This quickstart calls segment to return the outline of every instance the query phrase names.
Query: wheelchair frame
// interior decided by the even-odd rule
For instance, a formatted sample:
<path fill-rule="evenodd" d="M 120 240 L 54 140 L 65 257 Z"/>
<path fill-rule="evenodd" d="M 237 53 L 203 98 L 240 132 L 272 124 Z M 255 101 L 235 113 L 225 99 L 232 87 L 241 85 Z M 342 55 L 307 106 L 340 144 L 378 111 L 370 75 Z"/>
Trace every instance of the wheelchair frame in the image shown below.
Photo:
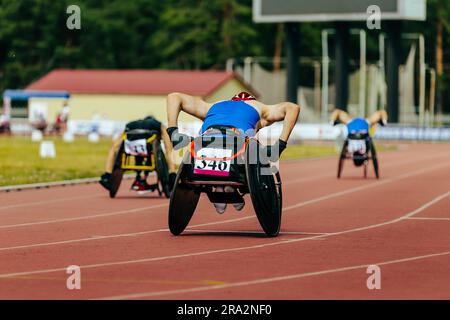
<path fill-rule="evenodd" d="M 196 142 L 203 142 L 203 137 L 199 137 L 192 142 L 178 171 L 174 188 L 171 195 L 169 209 L 169 228 L 172 234 L 179 235 L 184 231 L 194 213 L 201 194 L 206 193 L 210 202 L 221 203 L 232 203 L 241 202 L 246 194 L 250 194 L 255 213 L 266 235 L 272 237 L 279 234 L 281 224 L 282 204 L 282 185 L 279 173 L 267 175 L 259 174 L 262 165 L 270 168 L 270 163 L 264 164 L 260 162 L 259 155 L 255 165 L 249 162 L 249 153 L 258 152 L 259 146 L 258 142 L 253 139 L 245 138 L 243 146 L 229 158 L 200 158 L 204 159 L 225 161 L 231 159 L 235 160 L 243 156 L 243 164 L 236 163 L 232 164 L 234 169 L 235 177 L 231 178 L 216 177 L 212 178 L 208 177 L 200 178 L 198 174 L 193 174 L 193 164 L 196 156 L 195 147 Z M 232 186 L 236 188 L 234 192 L 215 192 L 214 187 Z"/>
<path fill-rule="evenodd" d="M 125 153 L 124 146 L 125 140 L 127 139 L 128 133 L 126 132 L 122 134 L 122 142 L 116 155 L 112 176 L 112 187 L 110 190 L 110 197 L 114 199 L 120 187 L 120 186 L 124 172 L 129 171 L 157 172 L 157 181 L 154 186 L 160 196 L 164 193 L 166 198 L 170 198 L 170 189 L 168 177 L 168 170 L 167 163 L 158 138 L 159 134 L 155 133 L 146 139 L 147 146 L 151 145 L 152 146 L 148 156 L 138 156 L 130 155 Z M 137 157 L 142 157 L 142 165 L 136 165 L 136 161 Z M 134 164 L 130 163 L 133 158 Z M 151 164 L 144 164 L 149 162 Z"/>
<path fill-rule="evenodd" d="M 367 178 L 367 174 L 368 166 L 369 162 L 372 161 L 376 178 L 379 179 L 379 165 L 375 147 L 372 138 L 367 134 L 351 134 L 345 139 L 339 158 L 337 176 L 338 179 L 340 179 L 342 175 L 343 168 L 345 160 L 350 159 L 354 161 L 356 167 L 355 160 L 362 161 L 362 164 L 356 166 L 363 166 L 363 170 L 364 178 Z M 352 154 L 348 152 L 348 145 L 350 140 L 365 140 L 366 146 L 366 152 L 362 155 L 358 155 Z"/>
<path fill-rule="evenodd" d="M 146 171 L 151 172 L 155 170 L 156 164 L 154 152 L 151 152 L 150 157 L 148 156 L 139 156 L 129 155 L 124 152 L 122 152 L 121 163 L 121 169 L 126 170 L 135 170 Z M 130 159 L 134 159 L 136 164 L 136 158 L 138 157 L 142 157 L 143 159 L 143 163 L 144 163 L 150 159 L 150 165 L 130 165 Z M 148 145 L 152 144 L 158 136 L 158 134 L 154 134 L 146 140 L 147 144 Z M 123 133 L 122 138 L 123 142 L 122 143 L 127 139 L 127 133 Z"/>

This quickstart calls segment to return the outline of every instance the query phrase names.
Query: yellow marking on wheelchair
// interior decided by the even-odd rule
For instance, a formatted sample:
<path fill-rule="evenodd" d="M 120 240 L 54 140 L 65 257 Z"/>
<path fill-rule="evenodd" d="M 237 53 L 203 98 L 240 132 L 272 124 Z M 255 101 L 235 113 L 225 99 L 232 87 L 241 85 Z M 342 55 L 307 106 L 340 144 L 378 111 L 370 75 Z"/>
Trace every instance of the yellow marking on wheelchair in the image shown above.
<path fill-rule="evenodd" d="M 150 171 L 154 171 L 156 167 L 155 158 L 155 156 L 153 152 L 150 156 L 151 161 L 152 165 L 148 166 L 144 165 L 134 165 L 130 164 L 127 160 L 132 158 L 135 159 L 135 156 L 128 155 L 124 153 L 122 154 L 122 158 L 121 169 L 128 170 L 137 170 Z M 158 138 L 158 134 L 154 134 L 146 140 L 147 143 L 151 143 Z M 123 133 L 122 136 L 122 140 L 126 141 L 127 137 L 127 133 Z M 148 157 L 144 157 L 145 160 Z"/>
<path fill-rule="evenodd" d="M 158 136 L 158 134 L 153 134 L 152 136 L 147 139 L 147 143 L 152 143 Z M 123 133 L 122 136 L 122 140 L 126 140 L 127 138 L 127 133 Z"/>
<path fill-rule="evenodd" d="M 128 284 L 137 283 L 162 284 L 166 284 L 171 285 L 171 284 L 178 285 L 184 285 L 182 284 L 191 285 L 223 285 L 227 282 L 212 280 L 187 281 L 183 280 L 162 280 L 130 279 L 103 279 L 87 278 L 83 278 L 83 282 L 112 283 L 130 283 Z M 12 280 L 10 279 L 19 280 L 33 280 L 40 281 L 38 280 L 51 281 L 61 281 L 61 279 L 65 279 L 65 277 L 39 276 L 27 276 L 18 276 L 0 279 L 0 280 Z"/>
<path fill-rule="evenodd" d="M 135 157 L 134 156 L 126 155 L 124 152 L 122 155 L 122 160 L 121 169 L 128 170 L 145 170 L 154 171 L 156 167 L 155 159 L 155 155 L 152 153 L 150 156 L 152 165 L 148 166 L 142 165 L 132 165 L 127 162 L 127 159 L 134 158 L 135 160 Z M 147 159 L 146 157 L 143 159 Z"/>
<path fill-rule="evenodd" d="M 159 136 L 156 134 L 152 135 L 151 137 L 147 139 L 147 143 L 151 143 Z"/>

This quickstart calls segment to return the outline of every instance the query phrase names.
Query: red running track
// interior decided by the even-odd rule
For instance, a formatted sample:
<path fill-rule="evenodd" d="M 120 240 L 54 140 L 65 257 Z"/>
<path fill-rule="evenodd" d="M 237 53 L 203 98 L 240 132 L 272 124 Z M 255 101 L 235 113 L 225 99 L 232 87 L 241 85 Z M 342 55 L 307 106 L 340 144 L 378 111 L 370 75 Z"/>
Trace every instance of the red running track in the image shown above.
<path fill-rule="evenodd" d="M 236 212 L 231 206 L 224 215 L 218 215 L 206 198 L 202 199 L 188 229 L 182 236 L 174 237 L 167 230 L 168 201 L 154 196 L 137 196 L 124 186 L 116 199 L 111 201 L 99 185 L 85 185 L 0 194 L 0 299 L 326 299 L 450 299 L 450 148 L 448 144 L 407 144 L 394 152 L 380 153 L 382 177 L 378 182 L 371 174 L 368 180 L 362 179 L 362 170 L 347 162 L 342 180 L 335 179 L 336 158 L 282 163 L 284 198 L 282 231 L 279 237 L 267 238 L 263 235 L 249 201 L 243 212 Z M 67 268 L 71 265 L 81 266 L 81 290 L 67 290 Z M 377 264 L 381 271 L 381 290 L 367 289 L 367 266 Z"/>

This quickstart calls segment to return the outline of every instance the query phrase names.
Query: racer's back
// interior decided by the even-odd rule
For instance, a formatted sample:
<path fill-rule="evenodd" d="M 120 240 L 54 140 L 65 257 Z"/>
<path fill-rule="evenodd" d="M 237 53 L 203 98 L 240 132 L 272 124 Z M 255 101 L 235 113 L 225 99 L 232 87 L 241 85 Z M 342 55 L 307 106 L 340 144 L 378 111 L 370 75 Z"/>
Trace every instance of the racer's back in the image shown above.
<path fill-rule="evenodd" d="M 161 122 L 152 117 L 146 117 L 146 118 L 133 121 L 130 122 L 126 124 L 125 131 L 129 131 L 139 129 L 147 130 L 152 131 L 157 131 L 159 134 L 161 130 Z"/>
<path fill-rule="evenodd" d="M 200 132 L 203 133 L 209 128 L 213 126 L 226 126 L 236 128 L 250 135 L 254 135 L 257 123 L 260 119 L 260 115 L 254 107 L 243 101 L 238 101 L 228 100 L 215 103 L 211 106 L 206 115 Z"/>

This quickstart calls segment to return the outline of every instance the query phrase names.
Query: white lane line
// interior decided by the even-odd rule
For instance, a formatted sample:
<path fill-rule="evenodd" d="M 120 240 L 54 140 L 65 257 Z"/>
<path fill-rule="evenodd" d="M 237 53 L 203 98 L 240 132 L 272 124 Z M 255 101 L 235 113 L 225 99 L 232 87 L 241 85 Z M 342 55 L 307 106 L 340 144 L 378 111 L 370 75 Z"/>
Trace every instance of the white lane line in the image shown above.
<path fill-rule="evenodd" d="M 145 231 L 141 232 L 129 233 L 101 236 L 102 235 L 83 238 L 51 242 L 17 246 L 7 247 L 0 248 L 0 252 L 2 251 L 6 251 L 20 249 L 26 249 L 38 247 L 52 246 L 56 245 L 76 243 L 83 242 L 108 239 L 114 238 L 131 237 L 135 237 L 141 235 L 165 231 L 170 231 L 167 229 L 158 229 L 160 230 Z"/>
<path fill-rule="evenodd" d="M 92 238 L 94 237 L 61 241 L 44 243 L 26 245 L 9 247 L 0 248 L 0 251 L 38 247 L 57 245 L 91 241 L 124 237 L 130 237 L 161 232 L 168 232 L 168 229 L 159 229 L 157 230 L 153 230 L 134 233 L 118 234 L 98 237 Z M 357 187 L 325 196 L 299 203 L 283 209 L 283 211 L 287 211 L 310 204 L 326 200 L 346 194 L 354 192 L 371 187 L 376 186 L 375 184 L 372 184 L 361 187 Z M 192 231 L 193 228 L 236 222 L 255 218 L 257 216 L 253 215 L 234 219 L 206 223 L 189 226 L 185 231 Z M 100 217 L 107 215 L 113 215 L 124 214 L 132 212 L 136 212 L 152 208 L 156 208 L 154 206 L 146 208 L 140 208 L 101 215 Z M 424 170 L 427 171 L 431 170 L 435 167 L 417 171 L 407 174 L 407 177 L 422 173 Z M 57 221 L 30 223 L 25 225 L 44 224 L 58 222 L 61 220 L 55 220 Z M 395 181 L 401 178 L 402 176 L 382 181 L 384 183 Z M 15 227 L 19 225 L 13 225 L 11 226 L 0 226 L 1 228 Z M 85 217 L 79 218 L 69 218 L 77 220 L 85 219 Z M 318 233 L 318 235 L 324 234 L 328 235 L 334 233 Z M 163 204 L 157 207 L 162 207 L 169 204 Z M 23 224 L 18 226 L 25 226 Z M 378 182 L 378 186 L 381 182 Z M 99 216 L 93 216 L 94 218 Z"/>
<path fill-rule="evenodd" d="M 154 292 L 149 292 L 116 296 L 93 299 L 94 300 L 111 300 L 132 299 L 147 298 L 159 296 L 190 293 L 215 290 L 226 289 L 230 288 L 264 284 L 275 282 L 292 280 L 321 275 L 330 274 L 366 268 L 371 265 L 375 265 L 382 266 L 409 262 L 426 259 L 450 255 L 450 251 L 446 251 L 444 252 L 416 256 L 393 260 L 350 266 L 313 272 L 302 273 L 276 277 L 264 278 L 254 280 L 231 283 L 198 287 L 183 289 L 179 289 Z"/>
<path fill-rule="evenodd" d="M 92 195 L 92 194 L 88 195 L 71 197 L 56 199 L 40 201 L 11 205 L 0 207 L 0 211 L 10 209 L 20 208 L 30 206 L 34 206 L 50 204 L 68 201 L 93 198 L 99 197 L 105 193 L 97 193 Z"/>
<path fill-rule="evenodd" d="M 431 217 L 412 217 L 407 219 L 414 220 L 427 220 L 444 221 L 450 221 L 450 218 Z"/>
<path fill-rule="evenodd" d="M 155 233 L 164 232 L 169 232 L 169 229 L 157 229 L 159 230 L 154 230 L 131 233 L 118 234 L 112 235 L 101 235 L 84 238 L 69 240 L 58 241 L 54 242 L 42 243 L 28 245 L 16 246 L 0 248 L 0 252 L 5 251 L 20 249 L 27 249 L 31 248 L 67 244 L 106 239 L 117 238 L 133 237 Z M 186 230 L 186 232 L 202 232 L 213 233 L 236 234 L 259 234 L 264 235 L 264 233 L 259 231 L 246 231 L 244 230 L 240 231 L 216 230 L 212 230 L 192 229 L 190 230 Z M 298 232 L 280 232 L 280 234 L 285 235 L 322 235 L 327 233 Z"/>
<path fill-rule="evenodd" d="M 0 226 L 0 229 L 4 229 L 20 227 L 48 224 L 63 222 L 77 221 L 81 220 L 98 218 L 105 217 L 121 215 L 138 212 L 145 210 L 153 209 L 168 206 L 168 203 L 163 203 L 163 204 L 151 206 L 119 211 L 100 214 L 87 216 L 60 219 L 50 220 L 35 222 L 7 225 Z"/>
<path fill-rule="evenodd" d="M 271 246 L 294 243 L 308 240 L 312 240 L 346 234 L 380 227 L 396 223 L 423 211 L 450 195 L 450 191 L 446 192 L 447 193 L 442 194 L 418 208 L 398 218 L 381 223 L 346 230 L 332 233 L 296 239 L 284 240 L 250 246 L 221 249 L 189 253 L 168 256 L 164 256 L 112 262 L 93 264 L 80 266 L 81 269 L 88 269 L 115 266 L 120 266 L 158 261 L 172 260 L 174 259 L 201 256 L 212 254 L 236 252 L 241 251 L 265 248 Z M 67 269 L 65 268 L 54 268 L 52 269 L 45 269 L 30 271 L 12 273 L 0 274 L 0 278 L 9 278 L 30 275 L 64 271 Z"/>

